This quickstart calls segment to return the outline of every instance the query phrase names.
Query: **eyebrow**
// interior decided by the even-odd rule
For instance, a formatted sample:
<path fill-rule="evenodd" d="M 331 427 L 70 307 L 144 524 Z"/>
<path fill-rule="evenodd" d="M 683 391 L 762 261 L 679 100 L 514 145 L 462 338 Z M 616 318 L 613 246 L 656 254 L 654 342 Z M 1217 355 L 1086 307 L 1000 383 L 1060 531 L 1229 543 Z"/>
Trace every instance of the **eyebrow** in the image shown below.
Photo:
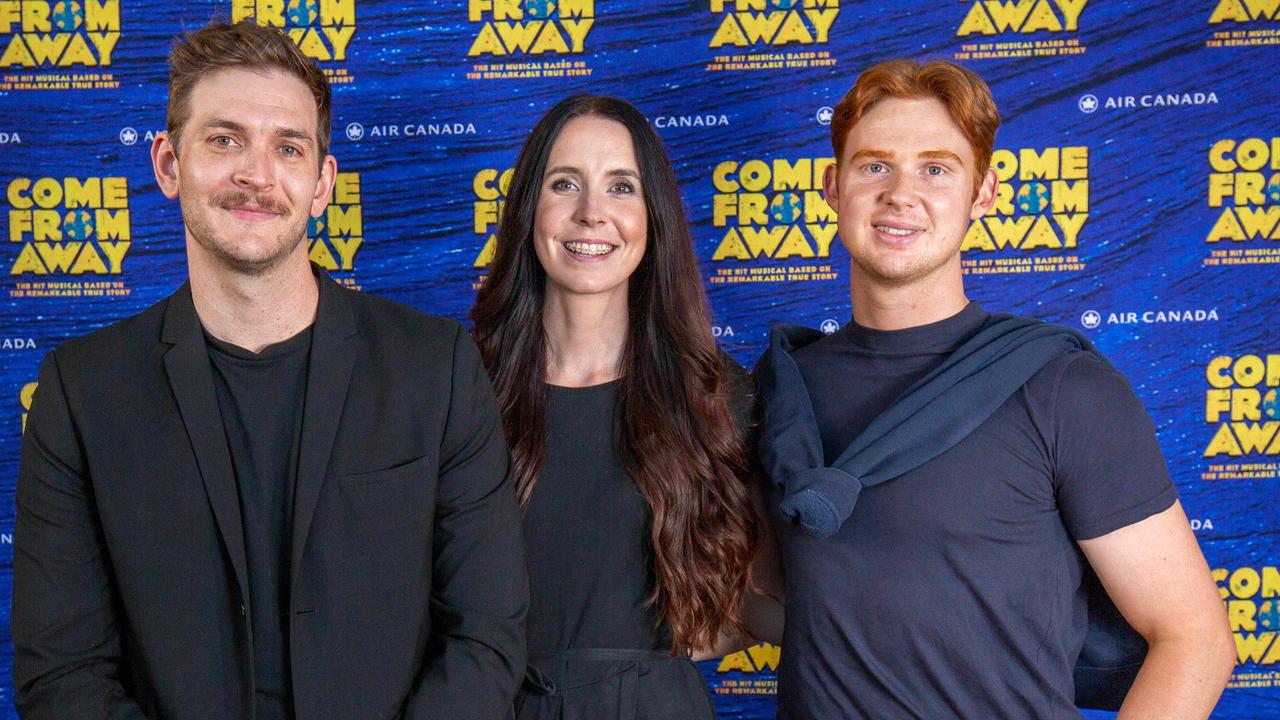
<path fill-rule="evenodd" d="M 556 166 L 547 170 L 544 174 L 544 178 L 558 173 L 578 175 L 584 175 L 583 171 L 578 168 L 570 166 Z M 634 170 L 623 168 L 609 170 L 606 174 L 609 176 L 622 176 L 634 178 L 639 180 L 639 174 Z"/>
<path fill-rule="evenodd" d="M 869 149 L 862 149 L 854 153 L 850 158 L 850 162 L 855 162 L 866 159 L 893 159 L 897 156 L 893 150 Z M 962 167 L 964 166 L 963 159 L 953 152 L 945 150 L 932 150 L 919 153 L 917 157 L 928 160 L 945 160 L 953 162 Z"/>
<path fill-rule="evenodd" d="M 204 123 L 202 127 L 206 129 L 224 129 L 243 134 L 247 133 L 247 129 L 244 125 L 229 119 L 214 117 Z M 285 127 L 275 129 L 275 136 L 298 141 L 305 143 L 314 144 L 314 139 L 310 133 L 295 128 Z"/>

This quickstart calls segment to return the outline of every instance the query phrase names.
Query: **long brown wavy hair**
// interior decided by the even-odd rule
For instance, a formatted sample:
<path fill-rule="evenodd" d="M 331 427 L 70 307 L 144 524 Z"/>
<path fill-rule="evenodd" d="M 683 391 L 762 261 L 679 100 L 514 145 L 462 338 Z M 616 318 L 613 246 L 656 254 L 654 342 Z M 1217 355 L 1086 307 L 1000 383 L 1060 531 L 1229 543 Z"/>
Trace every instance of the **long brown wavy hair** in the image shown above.
<path fill-rule="evenodd" d="M 629 103 L 613 98 L 578 94 L 556 104 L 534 127 L 517 158 L 497 232 L 496 253 L 471 313 L 476 338 L 502 410 L 505 434 L 511 447 L 518 495 L 522 506 L 528 503 L 544 461 L 547 399 L 544 382 L 547 352 L 542 312 L 546 278 L 533 247 L 534 218 L 549 153 L 564 125 L 573 118 L 590 114 L 616 121 L 627 127 L 633 141 L 648 218 L 648 237 L 644 256 L 630 278 L 628 290 L 628 331 L 621 359 L 615 438 L 620 459 L 650 508 L 650 543 L 655 561 L 655 586 L 649 601 L 672 632 L 673 652 L 712 645 L 720 631 L 742 631 L 742 602 L 752 586 L 751 563 L 760 544 L 761 526 L 750 499 L 743 435 L 730 410 L 727 379 L 710 327 L 710 316 L 674 171 L 659 138 L 641 113 Z"/>

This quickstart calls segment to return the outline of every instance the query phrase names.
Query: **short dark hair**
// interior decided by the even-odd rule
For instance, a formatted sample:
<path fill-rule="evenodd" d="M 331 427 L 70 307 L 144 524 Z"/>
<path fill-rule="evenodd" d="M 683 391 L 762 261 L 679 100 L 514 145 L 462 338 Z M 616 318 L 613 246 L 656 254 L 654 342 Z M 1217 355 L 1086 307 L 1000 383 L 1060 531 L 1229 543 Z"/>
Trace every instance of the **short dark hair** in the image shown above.
<path fill-rule="evenodd" d="M 169 56 L 169 95 L 166 120 L 166 129 L 176 149 L 190 110 L 189 97 L 196 82 L 210 73 L 229 68 L 279 69 L 301 80 L 309 89 L 316 103 L 318 155 L 321 161 L 327 155 L 331 133 L 332 94 L 330 85 L 322 70 L 281 32 L 249 22 L 232 24 L 213 22 L 193 32 L 189 32 L 175 42 Z"/>

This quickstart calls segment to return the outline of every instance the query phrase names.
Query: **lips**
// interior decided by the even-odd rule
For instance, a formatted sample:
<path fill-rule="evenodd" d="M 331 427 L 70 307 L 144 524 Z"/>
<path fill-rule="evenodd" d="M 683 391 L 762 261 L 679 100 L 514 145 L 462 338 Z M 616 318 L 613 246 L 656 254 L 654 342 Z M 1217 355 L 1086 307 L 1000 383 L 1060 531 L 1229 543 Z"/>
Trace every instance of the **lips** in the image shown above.
<path fill-rule="evenodd" d="M 872 228 L 882 240 L 891 243 L 899 243 L 909 241 L 921 234 L 924 229 L 907 223 L 897 222 L 873 222 Z"/>
<path fill-rule="evenodd" d="M 584 258 L 594 258 L 606 256 L 615 250 L 617 246 L 607 243 L 590 240 L 572 240 L 562 242 L 563 247 L 572 255 Z"/>

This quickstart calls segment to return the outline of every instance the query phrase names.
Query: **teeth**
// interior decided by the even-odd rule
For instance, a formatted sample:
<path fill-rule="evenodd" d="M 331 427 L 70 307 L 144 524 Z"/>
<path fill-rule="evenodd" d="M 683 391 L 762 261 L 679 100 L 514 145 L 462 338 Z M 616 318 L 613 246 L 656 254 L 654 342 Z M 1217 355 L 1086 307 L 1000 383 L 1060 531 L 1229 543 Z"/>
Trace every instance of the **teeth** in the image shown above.
<path fill-rule="evenodd" d="M 598 256 L 607 254 L 614 249 L 611 245 L 605 244 L 578 242 L 567 242 L 563 244 L 569 251 L 576 254 L 592 256 Z"/>
<path fill-rule="evenodd" d="M 912 234 L 915 231 L 907 229 L 901 229 L 883 225 L 876 225 L 875 228 L 880 231 L 891 235 L 904 236 Z"/>

